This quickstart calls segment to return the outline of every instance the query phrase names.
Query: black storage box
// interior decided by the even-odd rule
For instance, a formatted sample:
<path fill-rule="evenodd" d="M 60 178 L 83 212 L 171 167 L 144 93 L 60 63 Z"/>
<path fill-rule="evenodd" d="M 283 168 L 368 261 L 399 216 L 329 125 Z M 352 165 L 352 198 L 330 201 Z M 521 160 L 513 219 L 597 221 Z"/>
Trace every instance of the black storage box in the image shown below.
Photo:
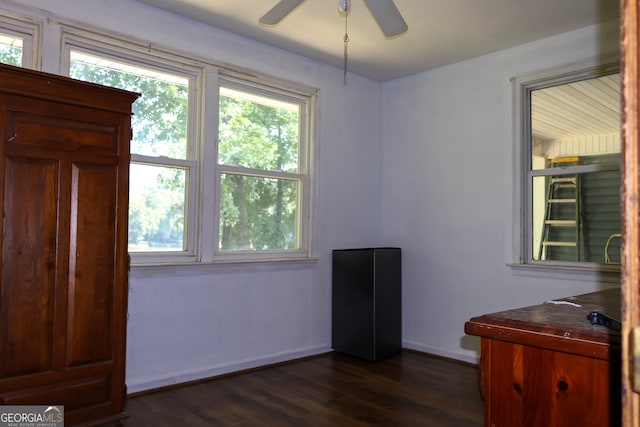
<path fill-rule="evenodd" d="M 335 351 L 376 361 L 401 351 L 402 324 L 401 299 L 401 248 L 382 247 L 378 248 L 350 249 L 334 250 L 332 264 L 332 346 Z"/>

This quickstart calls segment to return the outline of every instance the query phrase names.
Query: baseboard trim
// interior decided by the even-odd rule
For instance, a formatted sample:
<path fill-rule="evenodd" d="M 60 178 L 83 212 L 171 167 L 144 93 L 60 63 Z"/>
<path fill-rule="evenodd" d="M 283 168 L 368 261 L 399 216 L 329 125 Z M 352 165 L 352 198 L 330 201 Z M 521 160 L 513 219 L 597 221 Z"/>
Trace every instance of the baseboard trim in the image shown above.
<path fill-rule="evenodd" d="M 306 348 L 290 352 L 285 352 L 252 359 L 232 362 L 201 369 L 169 375 L 144 381 L 134 382 L 127 381 L 128 397 L 134 397 L 183 386 L 204 382 L 231 375 L 237 375 L 255 370 L 290 362 L 306 358 L 315 357 L 332 351 L 330 345 L 325 345 Z"/>
<path fill-rule="evenodd" d="M 443 360 L 460 365 L 475 367 L 477 367 L 478 363 L 462 360 L 458 358 L 453 358 L 426 352 L 419 350 L 408 348 L 403 348 L 403 352 L 409 352 L 430 358 L 435 359 Z"/>
<path fill-rule="evenodd" d="M 422 353 L 432 356 L 437 356 L 448 359 L 460 361 L 474 365 L 479 365 L 479 354 L 476 352 L 464 351 L 466 352 L 455 352 L 434 347 L 427 346 L 423 344 L 407 340 L 403 340 L 403 348 L 416 351 Z"/>

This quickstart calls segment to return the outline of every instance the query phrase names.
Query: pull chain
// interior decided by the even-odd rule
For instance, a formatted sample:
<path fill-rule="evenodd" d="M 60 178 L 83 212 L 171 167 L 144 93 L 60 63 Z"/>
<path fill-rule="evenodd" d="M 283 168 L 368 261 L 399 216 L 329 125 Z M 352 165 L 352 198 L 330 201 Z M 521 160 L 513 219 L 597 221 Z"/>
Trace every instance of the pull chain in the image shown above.
<path fill-rule="evenodd" d="M 347 73 L 348 51 L 348 44 L 349 40 L 348 31 L 348 10 L 345 15 L 345 32 L 343 40 L 344 42 L 344 66 L 343 85 L 347 86 L 346 85 L 347 81 Z"/>

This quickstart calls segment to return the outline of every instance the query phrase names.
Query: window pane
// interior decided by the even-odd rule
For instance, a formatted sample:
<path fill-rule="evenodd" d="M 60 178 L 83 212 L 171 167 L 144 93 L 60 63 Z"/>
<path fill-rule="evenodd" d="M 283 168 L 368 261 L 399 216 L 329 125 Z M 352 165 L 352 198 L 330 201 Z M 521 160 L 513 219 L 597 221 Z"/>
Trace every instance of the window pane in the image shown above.
<path fill-rule="evenodd" d="M 275 171 L 294 172 L 298 171 L 300 112 L 300 105 L 226 88 L 220 88 L 219 127 L 219 142 L 218 163 L 228 165 Z"/>
<path fill-rule="evenodd" d="M 219 249 L 226 251 L 247 250 L 272 250 L 295 249 L 299 248 L 299 223 L 297 210 L 299 194 L 299 181 L 232 174 L 221 174 L 221 207 Z"/>
<path fill-rule="evenodd" d="M 141 93 L 141 97 L 137 99 L 133 106 L 132 127 L 134 133 L 130 151 L 135 154 L 154 156 L 163 156 L 186 160 L 187 147 L 188 79 L 178 76 L 130 65 L 103 57 L 92 56 L 78 51 L 71 51 L 70 76 L 74 78 Z"/>
<path fill-rule="evenodd" d="M 153 166 L 133 163 L 130 169 L 129 236 L 129 252 L 152 251 L 184 251 L 186 238 L 185 233 L 186 188 L 187 176 L 185 169 Z"/>
<path fill-rule="evenodd" d="M 618 73 L 535 90 L 531 91 L 531 145 L 532 161 L 531 168 L 535 170 L 552 167 L 572 165 L 571 157 L 621 153 L 620 134 L 620 109 L 621 102 L 620 77 Z M 539 158 L 556 160 L 563 159 L 559 164 L 548 161 L 538 161 Z"/>
<path fill-rule="evenodd" d="M 533 198 L 532 202 L 533 212 L 533 259 L 540 260 L 591 262 L 598 263 L 620 264 L 620 241 L 621 223 L 620 192 L 621 176 L 620 169 L 587 173 L 533 177 Z"/>
<path fill-rule="evenodd" d="M 22 66 L 23 46 L 23 39 L 4 34 L 0 34 L 0 62 L 11 65 Z"/>

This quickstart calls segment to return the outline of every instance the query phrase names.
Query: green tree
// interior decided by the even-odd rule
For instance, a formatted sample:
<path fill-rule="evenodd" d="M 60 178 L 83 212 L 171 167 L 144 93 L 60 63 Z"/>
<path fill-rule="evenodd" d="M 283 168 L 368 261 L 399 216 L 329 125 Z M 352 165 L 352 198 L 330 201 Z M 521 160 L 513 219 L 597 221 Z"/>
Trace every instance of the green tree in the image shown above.
<path fill-rule="evenodd" d="M 1 45 L 0 43 L 0 62 L 11 65 L 18 66 L 22 66 L 22 60 L 23 50 L 20 48 L 15 46 Z"/>
<path fill-rule="evenodd" d="M 221 182 L 221 200 L 220 245 L 222 250 L 237 250 L 290 249 L 296 245 L 296 233 L 298 193 L 298 182 L 294 180 L 247 175 L 225 174 Z M 269 171 L 298 172 L 299 115 L 297 111 L 291 111 L 231 96 L 220 96 L 219 163 Z"/>

